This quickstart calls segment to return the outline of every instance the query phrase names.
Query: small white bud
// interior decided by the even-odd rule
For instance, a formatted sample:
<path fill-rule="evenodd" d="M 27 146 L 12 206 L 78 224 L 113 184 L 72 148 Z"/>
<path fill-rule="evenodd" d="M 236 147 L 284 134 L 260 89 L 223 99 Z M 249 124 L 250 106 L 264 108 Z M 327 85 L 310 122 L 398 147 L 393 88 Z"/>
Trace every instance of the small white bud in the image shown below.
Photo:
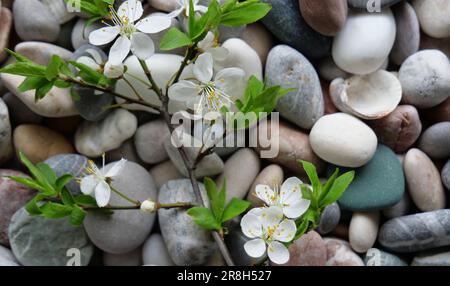
<path fill-rule="evenodd" d="M 156 203 L 151 200 L 146 200 L 141 204 L 140 209 L 141 211 L 147 213 L 154 213 L 156 210 Z"/>

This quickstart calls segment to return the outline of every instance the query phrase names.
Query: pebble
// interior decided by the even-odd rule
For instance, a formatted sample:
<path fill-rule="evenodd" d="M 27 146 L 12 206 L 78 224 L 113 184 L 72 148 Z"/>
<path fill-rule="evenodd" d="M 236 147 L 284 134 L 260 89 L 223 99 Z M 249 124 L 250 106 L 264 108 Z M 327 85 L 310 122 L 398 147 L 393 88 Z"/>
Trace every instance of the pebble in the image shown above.
<path fill-rule="evenodd" d="M 408 2 L 404 2 L 392 8 L 393 10 L 396 22 L 396 30 L 397 30 L 395 42 L 390 55 L 390 58 L 395 64 L 400 65 L 402 64 L 404 60 L 419 50 L 420 40 L 420 25 L 417 16 L 413 7 L 408 3 Z"/>
<path fill-rule="evenodd" d="M 74 153 L 74 149 L 70 142 L 62 135 L 44 126 L 28 124 L 24 124 L 17 127 L 14 131 L 13 137 L 14 139 L 14 147 L 17 152 L 21 152 L 34 164 L 42 162 L 51 157 L 59 154 Z"/>
<path fill-rule="evenodd" d="M 103 255 L 103 262 L 104 266 L 141 266 L 142 264 L 142 251 L 140 247 L 137 248 L 127 253 L 119 254 L 115 254 L 104 252 Z"/>
<path fill-rule="evenodd" d="M 109 151 L 106 154 L 106 158 L 107 156 L 109 162 L 113 161 L 117 161 L 123 158 L 128 160 L 139 164 L 143 166 L 147 165 L 141 160 L 137 154 L 134 144 L 133 139 L 129 139 L 122 143 L 121 146 L 116 149 Z"/>
<path fill-rule="evenodd" d="M 58 177 L 59 177 L 65 174 L 70 174 L 76 178 L 80 178 L 85 173 L 84 169 L 88 166 L 88 159 L 84 156 L 77 154 L 62 154 L 49 157 L 44 163 L 48 164 L 54 171 Z M 73 195 L 77 195 L 81 194 L 80 185 L 75 181 L 70 181 L 66 186 Z"/>
<path fill-rule="evenodd" d="M 209 231 L 201 229 L 183 209 L 159 209 L 158 214 L 159 224 L 161 229 L 161 233 L 168 250 L 170 256 L 176 265 L 180 266 L 197 265 L 201 265 L 205 263 L 209 257 L 215 250 L 216 246 L 211 239 Z M 188 178 L 180 180 L 172 180 L 167 183 L 160 189 L 159 196 L 159 202 L 163 204 L 179 202 L 189 202 L 195 204 L 200 204 L 199 199 L 196 195 Z M 200 183 L 201 192 L 206 195 L 203 185 Z"/>
<path fill-rule="evenodd" d="M 58 38 L 54 43 L 59 46 L 67 49 L 72 50 L 73 48 L 71 41 L 71 35 L 76 19 L 73 19 L 68 22 L 61 25 L 61 29 Z"/>
<path fill-rule="evenodd" d="M 317 65 L 317 69 L 320 75 L 320 77 L 330 82 L 337 78 L 345 78 L 343 79 L 350 77 L 350 74 L 344 71 L 338 67 L 331 56 L 323 58 L 319 61 Z"/>
<path fill-rule="evenodd" d="M 262 20 L 262 22 L 281 42 L 294 48 L 309 58 L 321 58 L 325 56 L 329 53 L 331 45 L 331 38 L 322 35 L 311 28 L 302 17 L 299 11 L 299 5 L 298 1 L 263 0 L 263 1 L 272 5 L 272 9 Z"/>
<path fill-rule="evenodd" d="M 167 153 L 164 147 L 164 138 L 169 135 L 169 130 L 164 120 L 155 120 L 140 126 L 137 130 L 134 139 L 134 144 L 136 148 L 137 153 L 142 160 L 147 163 L 154 164 L 161 162 L 168 159 Z"/>
<path fill-rule="evenodd" d="M 169 160 L 158 164 L 159 165 L 155 165 L 149 172 L 153 179 L 154 177 L 155 184 L 158 190 L 159 189 L 163 186 L 163 185 L 169 181 L 184 178 L 184 177 L 177 169 L 173 163 Z"/>
<path fill-rule="evenodd" d="M 450 121 L 450 96 L 448 99 L 439 105 L 429 109 L 424 110 L 424 113 L 427 119 L 428 119 L 432 122 L 437 122 Z"/>
<path fill-rule="evenodd" d="M 0 97 L 0 164 L 2 164 L 9 160 L 13 155 L 13 148 L 11 135 L 12 135 L 10 119 L 9 118 L 9 113 L 8 108 L 4 101 Z"/>
<path fill-rule="evenodd" d="M 104 120 L 97 122 L 92 122 L 84 121 L 79 127 L 75 135 L 75 146 L 78 152 L 89 157 L 100 157 L 104 152 L 113 150 L 121 146 L 124 141 L 130 138 L 135 134 L 137 127 L 137 119 L 132 113 L 124 109 L 116 109 L 107 116 Z"/>
<path fill-rule="evenodd" d="M 19 98 L 27 107 L 35 113 L 41 116 L 53 118 L 59 118 L 77 115 L 78 113 L 75 108 L 70 93 L 70 89 L 62 89 L 54 87 L 49 91 L 45 97 L 37 102 L 35 100 L 35 91 L 20 92 L 17 87 L 24 81 L 24 77 L 16 75 L 0 73 L 0 78 L 9 91 Z"/>
<path fill-rule="evenodd" d="M 71 60 L 73 56 L 72 52 L 64 48 L 57 46 L 53 44 L 35 41 L 27 41 L 19 43 L 15 47 L 15 51 L 23 55 L 31 60 L 36 63 L 43 65 L 48 65 L 51 61 L 53 55 L 58 55 L 64 60 Z"/>
<path fill-rule="evenodd" d="M 324 162 L 313 152 L 308 135 L 281 121 L 280 120 L 279 125 L 272 124 L 272 121 L 265 121 L 260 123 L 259 128 L 252 129 L 252 132 L 258 132 L 257 135 L 252 134 L 252 136 L 258 136 L 258 146 L 256 149 L 260 155 L 260 157 L 266 157 L 267 160 L 280 165 L 299 175 L 306 175 L 302 167 L 298 162 L 298 160 L 305 160 L 314 164 L 316 167 L 319 173 L 324 169 Z M 272 149 L 276 152 L 278 147 L 278 153 L 273 155 L 268 149 Z M 266 134 L 271 134 L 267 140 L 264 129 L 268 129 Z M 278 134 L 278 138 L 275 138 L 276 134 Z"/>
<path fill-rule="evenodd" d="M 422 30 L 428 35 L 434 38 L 443 38 L 450 37 L 450 3 L 445 0 L 413 0 L 412 3 L 417 14 L 419 19 Z"/>
<path fill-rule="evenodd" d="M 42 121 L 42 117 L 38 115 L 33 112 L 21 101 L 14 95 L 9 92 L 3 96 L 3 100 L 7 105 L 9 110 L 14 110 L 14 112 L 9 114 L 12 127 L 13 126 L 17 126 L 21 124 L 38 124 Z"/>
<path fill-rule="evenodd" d="M 366 266 L 408 266 L 408 264 L 402 259 L 397 256 L 384 251 L 380 250 L 376 248 L 372 248 L 367 251 L 367 252 L 364 258 L 364 261 Z"/>
<path fill-rule="evenodd" d="M 296 90 L 284 95 L 278 102 L 277 109 L 283 117 L 294 123 L 298 126 L 305 129 L 310 129 L 324 113 L 324 102 L 320 82 L 317 73 L 311 63 L 300 53 L 291 47 L 284 45 L 278 45 L 272 49 L 269 53 L 266 65 L 266 84 L 269 86 L 280 85 L 284 88 L 295 88 Z"/>
<path fill-rule="evenodd" d="M 308 24 L 311 27 L 316 31 L 326 36 L 334 36 L 341 30 L 345 23 L 347 18 L 348 10 L 347 0 L 327 0 L 323 1 L 307 0 L 299 0 L 301 14 L 304 19 Z"/>
<path fill-rule="evenodd" d="M 266 204 L 262 200 L 258 198 L 255 192 L 256 190 L 256 186 L 261 184 L 262 185 L 266 185 L 274 189 L 279 189 L 283 183 L 284 175 L 283 169 L 279 165 L 273 164 L 266 167 L 258 174 L 253 183 L 247 195 L 246 200 L 252 203 L 252 207 L 262 207 Z"/>
<path fill-rule="evenodd" d="M 444 167 L 441 174 L 442 176 L 442 181 L 445 186 L 446 186 L 447 190 L 449 190 L 450 192 L 450 159 Z"/>
<path fill-rule="evenodd" d="M 177 0 L 147 0 L 148 3 L 153 7 L 159 10 L 167 12 L 171 12 L 177 8 Z"/>
<path fill-rule="evenodd" d="M 57 219 L 49 219 L 39 216 L 30 216 L 24 208 L 20 208 L 13 216 L 9 228 L 9 236 L 12 252 L 21 265 L 28 266 L 61 266 L 72 265 L 73 256 L 67 255 L 74 248 L 79 250 L 80 265 L 84 266 L 88 264 L 93 254 L 94 249 L 85 232 L 82 227 L 73 227 L 69 222 L 67 218 Z"/>
<path fill-rule="evenodd" d="M 446 159 L 450 158 L 450 121 L 448 122 L 443 122 L 433 125 L 424 131 L 419 142 L 419 148 L 423 151 L 429 156 L 434 159 Z"/>
<path fill-rule="evenodd" d="M 238 266 L 256 266 L 261 264 L 267 259 L 266 254 L 258 258 L 253 258 L 248 255 L 245 251 L 244 247 L 245 243 L 252 239 L 250 239 L 242 233 L 240 225 L 236 221 L 232 221 L 229 227 L 229 234 L 225 238 L 226 245 L 228 246 L 230 253 L 234 263 Z"/>
<path fill-rule="evenodd" d="M 11 218 L 17 210 L 18 210 L 22 207 L 34 196 L 35 192 L 29 188 L 5 177 L 6 176 L 28 177 L 27 175 L 19 171 L 11 170 L 0 169 L 0 201 L 3 202 L 0 206 L 0 244 L 2 245 L 9 246 L 8 227 L 10 223 Z"/>
<path fill-rule="evenodd" d="M 445 54 L 450 58 L 450 37 L 448 38 L 444 38 L 440 39 L 434 38 L 428 36 L 424 33 L 421 34 L 420 50 L 435 49 L 439 50 Z"/>
<path fill-rule="evenodd" d="M 153 227 L 155 220 L 155 214 L 149 214 L 134 210 L 121 210 L 109 215 L 98 213 L 89 213 L 84 222 L 84 226 L 89 237 L 94 244 L 103 251 L 114 254 L 122 254 L 130 252 L 140 246 L 147 238 Z M 125 166 L 119 174 L 115 176 L 113 181 L 112 186 L 124 194 L 136 200 L 143 201 L 149 199 L 156 202 L 157 196 L 157 191 L 152 178 L 145 169 L 136 163 L 127 161 Z M 131 204 L 114 193 L 111 193 L 110 205 L 129 205 Z M 110 169 L 114 163 L 110 163 L 105 167 L 105 171 Z"/>
<path fill-rule="evenodd" d="M 310 231 L 302 236 L 292 244 L 289 246 L 290 260 L 282 266 L 324 266 L 327 262 L 327 248 L 325 242 L 322 238 L 318 233 L 314 231 Z"/>
<path fill-rule="evenodd" d="M 418 149 L 413 148 L 409 150 L 405 157 L 404 166 L 404 170 L 409 193 L 416 206 L 423 212 L 431 211 L 445 208 L 445 195 L 441 180 L 440 173 L 434 164 L 427 155 Z"/>
<path fill-rule="evenodd" d="M 7 57 L 7 53 L 3 50 L 8 47 L 11 29 L 13 20 L 11 11 L 7 8 L 3 7 L 0 7 L 0 62 L 1 62 Z"/>
<path fill-rule="evenodd" d="M 396 252 L 403 253 L 407 252 L 408 253 L 435 248 L 442 246 L 446 246 L 450 244 L 450 210 L 438 210 L 436 211 L 421 213 L 395 218 L 384 223 L 379 231 L 378 240 L 381 245 L 387 249 Z"/>
<path fill-rule="evenodd" d="M 202 178 L 206 176 L 211 177 L 220 174 L 224 169 L 224 163 L 220 157 L 216 153 L 212 153 L 204 157 L 198 164 L 194 174 L 196 178 Z M 181 174 L 188 178 L 188 172 L 185 166 L 181 156 L 178 150 L 171 141 L 171 135 L 165 137 L 164 146 L 167 153 L 170 159 Z M 189 159 L 194 161 L 200 151 L 200 147 L 186 147 L 185 150 Z"/>
<path fill-rule="evenodd" d="M 157 233 L 153 234 L 147 239 L 142 248 L 142 253 L 143 261 L 144 265 L 169 266 L 175 266 L 175 264 L 172 260 L 170 256 L 161 234 Z"/>
<path fill-rule="evenodd" d="M 380 216 L 379 212 L 364 212 L 366 213 L 358 212 L 354 212 L 350 223 L 349 232 L 349 241 L 352 248 L 355 252 L 360 253 L 366 253 L 376 242 L 379 224 Z"/>
<path fill-rule="evenodd" d="M 227 49 L 229 53 L 227 57 L 224 62 L 220 62 L 221 68 L 240 68 L 244 71 L 246 75 L 246 79 L 249 79 L 252 75 L 259 79 L 259 80 L 263 80 L 263 68 L 260 57 L 257 52 L 242 39 L 232 38 L 225 41 L 221 46 Z"/>
<path fill-rule="evenodd" d="M 368 3 L 373 5 L 375 5 L 371 3 L 375 3 L 373 1 L 363 0 L 348 0 L 348 3 L 350 7 L 367 10 L 368 9 L 367 7 Z M 403 0 L 380 0 L 379 2 L 380 8 L 383 8 L 391 6 Z M 373 7 L 375 6 L 371 6 L 369 7 Z"/>
<path fill-rule="evenodd" d="M 257 22 L 246 26 L 246 28 L 243 33 L 242 38 L 247 44 L 255 50 L 258 55 L 260 59 L 262 64 L 265 65 L 269 51 L 274 45 L 274 40 L 272 35 L 261 23 Z"/>
<path fill-rule="evenodd" d="M 447 247 L 447 249 L 437 250 L 424 252 L 414 257 L 411 266 L 450 266 L 450 252 Z"/>
<path fill-rule="evenodd" d="M 362 260 L 357 254 L 352 251 L 350 246 L 348 242 L 343 240 L 332 238 L 325 238 L 324 240 L 326 245 L 327 251 L 327 257 L 326 266 L 364 266 L 364 262 Z"/>
<path fill-rule="evenodd" d="M 391 207 L 382 210 L 383 216 L 389 219 L 390 219 L 407 215 L 409 213 L 411 206 L 411 200 L 408 194 L 408 192 L 405 192 L 402 198 L 398 203 Z"/>
<path fill-rule="evenodd" d="M 10 249 L 7 248 L 0 245 L 0 266 L 19 266 L 19 265 L 13 254 Z"/>
<path fill-rule="evenodd" d="M 407 58 L 402 65 L 399 72 L 399 78 L 401 82 L 403 90 L 403 101 L 420 108 L 429 108 L 438 105 L 446 100 L 450 94 L 450 62 L 445 54 L 438 50 L 422 50 Z"/>
<path fill-rule="evenodd" d="M 54 42 L 58 37 L 60 30 L 59 21 L 46 6 L 45 4 L 37 0 L 15 0 L 13 6 L 14 28 L 21 39 L 26 41 L 31 40 L 50 42 Z"/>
<path fill-rule="evenodd" d="M 354 211 L 371 211 L 383 209 L 397 204 L 403 196 L 405 189 L 404 176 L 402 167 L 394 152 L 385 145 L 379 144 L 372 160 L 364 166 L 355 170 L 355 178 L 339 200 L 339 203 L 342 208 Z"/>
<path fill-rule="evenodd" d="M 363 11 L 349 11 L 348 18 L 344 26 L 334 39 L 332 49 L 332 55 L 335 62 L 340 68 L 347 72 L 360 75 L 369 74 L 377 70 L 382 66 L 389 54 L 394 44 L 396 32 L 396 26 L 394 17 L 390 9 L 386 9 L 379 13 L 371 13 Z"/>
<path fill-rule="evenodd" d="M 89 34 L 93 31 L 103 27 L 102 23 L 96 22 L 95 22 L 88 26 L 86 26 L 86 20 L 82 18 L 79 18 L 76 22 L 71 32 L 71 43 L 74 49 L 76 50 L 83 46 L 84 45 L 89 44 Z"/>
<path fill-rule="evenodd" d="M 379 141 L 388 146 L 396 152 L 401 153 L 410 149 L 419 137 L 422 131 L 422 124 L 417 110 L 414 106 L 408 105 L 400 105 L 391 113 L 385 117 L 381 118 L 382 119 L 368 121 L 368 125 L 373 129 L 376 134 Z"/>
<path fill-rule="evenodd" d="M 364 123 L 355 117 L 344 113 L 336 113 L 321 117 L 317 122 L 312 129 L 309 137 L 311 146 L 314 152 L 321 158 L 326 161 L 340 166 L 349 167 L 359 167 L 368 163 L 373 157 L 375 153 L 377 144 L 377 138 L 374 132 Z"/>
<path fill-rule="evenodd" d="M 256 153 L 251 149 L 245 148 L 246 149 L 241 149 L 232 155 L 225 163 L 223 171 L 216 181 L 218 189 L 222 188 L 226 181 L 227 193 L 226 201 L 230 201 L 234 197 L 241 199 L 245 198 L 253 182 L 257 176 L 260 170 L 260 160 Z"/>
<path fill-rule="evenodd" d="M 324 208 L 319 220 L 317 229 L 316 229 L 319 234 L 324 235 L 332 232 L 337 226 L 340 220 L 341 216 L 341 212 L 338 204 L 336 202 Z"/>

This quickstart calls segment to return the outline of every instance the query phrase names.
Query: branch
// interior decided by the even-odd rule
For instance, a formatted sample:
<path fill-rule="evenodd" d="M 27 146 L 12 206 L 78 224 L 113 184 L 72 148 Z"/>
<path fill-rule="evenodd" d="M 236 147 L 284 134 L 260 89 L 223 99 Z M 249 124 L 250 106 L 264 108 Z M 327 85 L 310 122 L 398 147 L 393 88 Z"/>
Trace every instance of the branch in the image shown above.
<path fill-rule="evenodd" d="M 182 73 L 190 60 L 194 57 L 196 52 L 197 52 L 197 43 L 192 46 L 188 47 L 186 54 L 182 63 L 172 82 L 166 87 L 168 87 L 178 82 L 180 78 Z"/>

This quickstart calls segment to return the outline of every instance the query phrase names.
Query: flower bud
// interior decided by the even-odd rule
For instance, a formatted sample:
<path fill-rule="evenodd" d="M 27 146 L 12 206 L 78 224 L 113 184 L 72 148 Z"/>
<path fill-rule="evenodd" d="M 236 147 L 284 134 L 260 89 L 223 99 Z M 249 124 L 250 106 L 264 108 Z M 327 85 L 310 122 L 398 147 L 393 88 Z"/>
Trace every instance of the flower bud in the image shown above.
<path fill-rule="evenodd" d="M 140 209 L 142 212 L 149 213 L 153 213 L 157 210 L 156 203 L 149 199 L 150 200 L 146 200 L 141 204 Z"/>

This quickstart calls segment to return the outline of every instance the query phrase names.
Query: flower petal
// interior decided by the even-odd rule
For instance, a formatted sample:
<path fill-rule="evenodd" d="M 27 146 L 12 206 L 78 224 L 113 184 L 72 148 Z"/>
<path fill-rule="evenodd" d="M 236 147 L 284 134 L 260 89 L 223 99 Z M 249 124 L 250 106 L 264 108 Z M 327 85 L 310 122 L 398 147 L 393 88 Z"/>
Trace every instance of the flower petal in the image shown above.
<path fill-rule="evenodd" d="M 210 82 L 213 76 L 213 59 L 211 54 L 207 53 L 202 53 L 197 59 L 194 65 L 193 72 L 195 76 L 199 81 L 203 83 L 207 83 Z"/>
<path fill-rule="evenodd" d="M 256 216 L 259 217 L 262 213 L 265 208 L 266 207 L 261 207 L 259 208 L 254 208 L 247 212 L 249 213 L 246 214 L 251 214 Z"/>
<path fill-rule="evenodd" d="M 120 36 L 116 41 L 112 47 L 111 46 L 109 57 L 109 61 L 114 65 L 118 65 L 122 63 L 125 58 L 126 58 L 130 51 L 131 45 L 131 41 L 126 37 L 124 36 Z"/>
<path fill-rule="evenodd" d="M 278 226 L 274 232 L 272 238 L 279 241 L 284 242 L 290 242 L 295 236 L 297 229 L 296 225 L 294 221 L 289 219 L 284 219 Z"/>
<path fill-rule="evenodd" d="M 170 27 L 172 22 L 171 18 L 170 18 L 166 16 L 149 16 L 139 21 L 135 26 L 139 31 L 152 34 L 160 32 Z"/>
<path fill-rule="evenodd" d="M 199 91 L 199 87 L 194 83 L 190 81 L 182 80 L 177 83 L 173 85 L 169 88 L 168 95 L 170 99 L 183 102 L 187 102 L 193 100 L 197 100 L 197 102 L 200 98 L 198 95 Z"/>
<path fill-rule="evenodd" d="M 203 40 L 201 40 L 198 44 L 198 48 L 205 52 L 206 52 L 206 49 L 212 48 L 214 43 L 215 36 L 214 35 L 211 31 L 208 31 L 207 35 L 205 36 Z"/>
<path fill-rule="evenodd" d="M 241 219 L 241 223 L 240 223 L 242 231 L 247 237 L 252 238 L 261 237 L 263 233 L 262 231 L 262 227 L 261 220 L 256 216 L 252 214 L 247 214 Z"/>
<path fill-rule="evenodd" d="M 270 228 L 274 228 L 282 221 L 283 217 L 283 213 L 281 207 L 272 206 L 267 208 L 263 208 L 263 209 L 259 218 L 260 218 L 264 229 L 267 230 Z"/>
<path fill-rule="evenodd" d="M 294 203 L 302 198 L 301 187 L 303 183 L 301 180 L 295 177 L 290 177 L 283 183 L 280 189 L 280 200 L 282 204 L 290 204 Z"/>
<path fill-rule="evenodd" d="M 277 264 L 284 264 L 288 262 L 289 260 L 289 252 L 287 248 L 281 243 L 276 241 L 269 243 L 268 250 L 268 256 L 271 261 Z"/>
<path fill-rule="evenodd" d="M 146 60 L 152 56 L 155 52 L 155 48 L 153 40 L 147 35 L 143 33 L 139 32 L 136 32 L 132 34 L 131 39 L 131 50 L 133 54 L 137 56 L 140 60 Z"/>
<path fill-rule="evenodd" d="M 142 17 L 143 13 L 143 8 L 142 3 L 138 0 L 127 0 L 121 4 L 117 12 L 120 18 L 123 19 L 127 18 L 130 22 L 134 23 L 134 22 Z"/>
<path fill-rule="evenodd" d="M 120 27 L 118 26 L 113 26 L 111 27 L 105 27 L 95 30 L 89 34 L 89 42 L 93 45 L 99 46 L 107 44 L 111 42 L 118 36 L 120 31 Z"/>
<path fill-rule="evenodd" d="M 236 68 L 227 68 L 218 72 L 216 76 L 214 82 L 217 88 L 230 96 L 235 96 L 233 97 L 241 98 L 245 89 L 244 84 L 245 73 L 242 69 Z"/>
<path fill-rule="evenodd" d="M 75 61 L 78 63 L 84 64 L 92 69 L 97 70 L 101 69 L 100 68 L 99 64 L 93 59 L 91 57 L 85 56 L 81 56 Z"/>
<path fill-rule="evenodd" d="M 249 256 L 254 258 L 258 258 L 264 255 L 266 251 L 266 245 L 263 239 L 255 239 L 249 241 L 244 244 L 244 248 L 246 252 Z"/>
<path fill-rule="evenodd" d="M 305 213 L 308 209 L 312 201 L 304 199 L 301 199 L 293 203 L 283 207 L 283 212 L 286 217 L 290 218 L 295 219 L 299 217 Z"/>
<path fill-rule="evenodd" d="M 110 199 L 111 191 L 110 187 L 105 181 L 101 180 L 95 189 L 95 198 L 98 206 L 100 207 L 104 207 L 108 204 Z"/>
<path fill-rule="evenodd" d="M 108 172 L 106 172 L 105 177 L 113 177 L 117 176 L 119 172 L 123 169 L 127 161 L 127 160 L 122 158 L 121 160 L 117 162 L 110 168 Z"/>
<path fill-rule="evenodd" d="M 114 79 L 119 77 L 123 75 L 124 71 L 125 68 L 123 64 L 115 65 L 111 64 L 109 61 L 105 64 L 104 69 L 104 75 L 108 78 Z"/>
<path fill-rule="evenodd" d="M 84 194 L 89 195 L 93 194 L 94 191 L 99 182 L 99 181 L 96 176 L 92 175 L 90 175 L 81 179 L 80 186 L 81 192 Z"/>
<path fill-rule="evenodd" d="M 258 198 L 265 202 L 268 206 L 272 206 L 272 205 L 276 204 L 277 198 L 278 195 L 277 195 L 275 191 L 272 190 L 269 186 L 259 184 L 261 185 L 257 185 L 255 189 L 255 192 Z"/>
<path fill-rule="evenodd" d="M 172 18 L 178 17 L 183 11 L 185 9 L 182 7 L 180 8 L 175 10 L 168 14 L 167 13 L 167 17 Z"/>

